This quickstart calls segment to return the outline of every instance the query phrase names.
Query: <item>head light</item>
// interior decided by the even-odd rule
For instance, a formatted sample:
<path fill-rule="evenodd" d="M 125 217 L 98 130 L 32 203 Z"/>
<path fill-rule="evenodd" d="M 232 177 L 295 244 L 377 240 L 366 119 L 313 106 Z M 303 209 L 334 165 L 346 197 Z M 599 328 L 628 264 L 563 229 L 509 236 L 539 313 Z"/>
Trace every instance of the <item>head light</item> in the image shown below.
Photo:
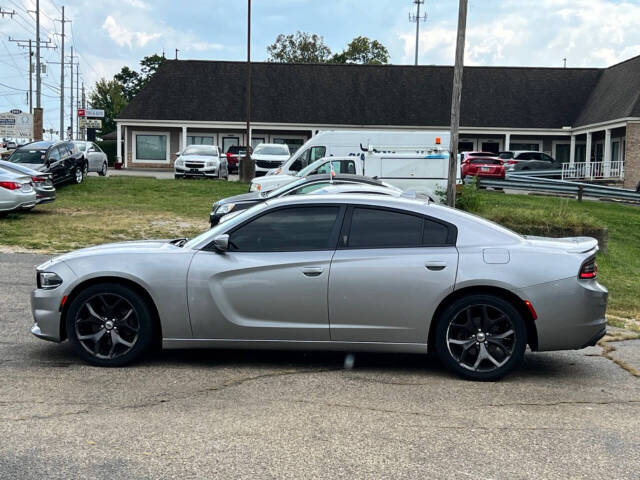
<path fill-rule="evenodd" d="M 224 204 L 218 207 L 215 212 L 217 214 L 227 214 L 233 210 L 236 204 L 232 203 L 227 203 L 229 204 Z"/>
<path fill-rule="evenodd" d="M 252 183 L 250 187 L 250 192 L 259 191 L 261 190 L 261 184 L 257 183 Z"/>
<path fill-rule="evenodd" d="M 183 161 L 182 159 L 177 159 L 175 162 L 175 166 L 182 166 L 184 162 Z"/>
<path fill-rule="evenodd" d="M 61 285 L 63 281 L 58 275 L 52 272 L 38 272 L 38 276 L 37 280 L 38 288 L 47 289 L 54 289 Z"/>

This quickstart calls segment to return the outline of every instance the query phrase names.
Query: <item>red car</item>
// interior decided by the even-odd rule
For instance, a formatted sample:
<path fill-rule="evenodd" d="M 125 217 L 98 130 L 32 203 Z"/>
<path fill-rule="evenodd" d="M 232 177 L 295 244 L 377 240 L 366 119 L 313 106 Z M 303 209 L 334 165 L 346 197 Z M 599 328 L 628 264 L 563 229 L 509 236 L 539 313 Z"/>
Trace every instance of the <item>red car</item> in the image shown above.
<path fill-rule="evenodd" d="M 461 174 L 462 178 L 469 176 L 488 177 L 490 178 L 505 179 L 505 172 L 504 161 L 497 156 L 497 154 L 490 152 L 465 152 L 462 154 L 461 167 Z"/>
<path fill-rule="evenodd" d="M 233 145 L 228 148 L 226 154 L 228 167 L 230 172 L 237 173 L 239 168 L 239 159 L 242 158 L 246 155 L 246 147 L 237 145 Z"/>

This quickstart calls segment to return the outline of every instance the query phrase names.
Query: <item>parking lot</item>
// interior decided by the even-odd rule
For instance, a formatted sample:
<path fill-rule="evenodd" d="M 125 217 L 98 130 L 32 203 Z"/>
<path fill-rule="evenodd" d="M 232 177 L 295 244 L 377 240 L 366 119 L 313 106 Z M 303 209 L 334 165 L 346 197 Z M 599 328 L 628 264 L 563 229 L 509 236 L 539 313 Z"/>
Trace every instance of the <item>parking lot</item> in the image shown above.
<path fill-rule="evenodd" d="M 639 470 L 640 393 L 638 339 L 609 343 L 607 359 L 600 347 L 574 352 L 528 354 L 523 369 L 499 383 L 476 383 L 459 380 L 445 371 L 434 358 L 409 355 L 356 355 L 354 369 L 344 370 L 342 355 L 334 353 L 214 351 L 168 351 L 132 368 L 104 369 L 85 366 L 66 346 L 40 342 L 27 333 L 32 320 L 28 298 L 34 282 L 34 267 L 49 257 L 43 255 L 15 254 L 0 256 L 0 375 L 0 470 L 3 478 L 220 478 L 274 477 L 289 478 L 525 478 L 636 478 Z"/>

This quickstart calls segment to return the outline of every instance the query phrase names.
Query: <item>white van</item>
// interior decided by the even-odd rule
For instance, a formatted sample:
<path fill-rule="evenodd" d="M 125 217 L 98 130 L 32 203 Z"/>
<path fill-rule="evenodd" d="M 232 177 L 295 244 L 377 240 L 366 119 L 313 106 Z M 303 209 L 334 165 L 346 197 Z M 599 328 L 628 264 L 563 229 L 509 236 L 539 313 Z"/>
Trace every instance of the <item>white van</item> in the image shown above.
<path fill-rule="evenodd" d="M 322 131 L 311 138 L 301 147 L 280 167 L 269 171 L 266 175 L 273 175 L 282 174 L 291 175 L 296 173 L 315 161 L 321 158 L 329 156 L 341 156 L 358 155 L 362 152 L 361 147 L 376 146 L 387 146 L 391 151 L 394 147 L 419 146 L 430 146 L 440 143 L 443 147 L 448 148 L 450 136 L 448 132 L 408 131 L 378 130 L 363 130 L 348 131 Z"/>
<path fill-rule="evenodd" d="M 263 177 L 251 184 L 250 191 L 260 191 L 265 192 L 273 190 L 308 175 L 323 174 L 331 175 L 332 171 L 337 174 L 349 174 L 362 175 L 378 179 L 406 191 L 410 190 L 436 199 L 439 193 L 446 190 L 450 155 L 447 149 L 439 145 L 434 145 L 418 150 L 411 147 L 393 150 L 387 153 L 379 151 L 376 146 L 370 146 L 356 155 L 325 157 L 315 161 L 294 175 L 280 174 Z M 456 181 L 460 181 L 460 166 L 458 161 L 457 176 Z"/>

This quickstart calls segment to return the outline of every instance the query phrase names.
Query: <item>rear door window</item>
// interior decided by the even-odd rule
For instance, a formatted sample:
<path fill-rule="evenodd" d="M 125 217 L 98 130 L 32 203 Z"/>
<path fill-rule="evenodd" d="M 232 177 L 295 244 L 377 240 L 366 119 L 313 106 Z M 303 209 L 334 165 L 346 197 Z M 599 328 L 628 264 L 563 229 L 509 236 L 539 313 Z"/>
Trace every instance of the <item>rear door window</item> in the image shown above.
<path fill-rule="evenodd" d="M 422 234 L 423 222 L 421 217 L 394 211 L 360 207 L 355 207 L 351 217 L 351 226 L 346 246 L 350 248 L 385 248 L 414 247 L 419 246 Z"/>

